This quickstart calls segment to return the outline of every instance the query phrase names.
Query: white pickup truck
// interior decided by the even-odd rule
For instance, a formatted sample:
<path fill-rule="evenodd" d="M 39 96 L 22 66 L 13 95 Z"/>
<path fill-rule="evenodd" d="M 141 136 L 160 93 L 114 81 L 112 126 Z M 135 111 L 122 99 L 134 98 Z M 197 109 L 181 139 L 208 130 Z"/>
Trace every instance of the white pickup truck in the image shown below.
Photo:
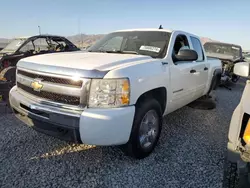
<path fill-rule="evenodd" d="M 70 141 L 96 145 L 122 145 L 127 154 L 140 159 L 149 155 L 155 147 L 160 136 L 163 116 L 178 109 L 203 96 L 207 96 L 220 79 L 221 69 L 221 62 L 216 59 L 207 59 L 199 37 L 182 31 L 171 31 L 163 29 L 137 29 L 117 31 L 109 34 L 95 44 L 86 52 L 74 52 L 40 55 L 20 60 L 17 65 L 16 85 L 11 90 L 9 96 L 10 104 L 17 117 L 28 125 L 41 132 Z"/>

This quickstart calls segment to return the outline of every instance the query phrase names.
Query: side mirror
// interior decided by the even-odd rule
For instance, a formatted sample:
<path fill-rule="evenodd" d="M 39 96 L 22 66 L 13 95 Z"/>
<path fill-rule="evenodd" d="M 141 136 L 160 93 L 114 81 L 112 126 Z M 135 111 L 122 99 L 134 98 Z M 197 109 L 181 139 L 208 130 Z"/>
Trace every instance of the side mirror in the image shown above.
<path fill-rule="evenodd" d="M 177 61 L 196 61 L 198 59 L 198 55 L 196 51 L 189 49 L 181 49 L 176 56 L 175 54 L 174 57 L 175 55 L 174 59 L 175 63 Z"/>
<path fill-rule="evenodd" d="M 235 74 L 242 77 L 248 77 L 250 74 L 250 62 L 238 62 L 240 63 L 236 63 L 234 66 L 234 74 Z"/>

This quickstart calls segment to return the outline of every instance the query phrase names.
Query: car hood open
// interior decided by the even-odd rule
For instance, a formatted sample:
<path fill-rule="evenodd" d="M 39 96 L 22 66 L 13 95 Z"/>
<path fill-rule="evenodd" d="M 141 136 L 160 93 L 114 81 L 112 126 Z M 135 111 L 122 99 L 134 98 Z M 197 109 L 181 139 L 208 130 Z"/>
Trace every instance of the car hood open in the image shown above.
<path fill-rule="evenodd" d="M 221 61 L 225 60 L 223 61 L 229 61 L 233 62 L 238 60 L 239 59 L 240 59 L 240 57 L 238 58 L 234 58 L 234 56 L 225 54 L 215 53 L 207 53 L 207 56 L 210 57 L 220 59 Z"/>

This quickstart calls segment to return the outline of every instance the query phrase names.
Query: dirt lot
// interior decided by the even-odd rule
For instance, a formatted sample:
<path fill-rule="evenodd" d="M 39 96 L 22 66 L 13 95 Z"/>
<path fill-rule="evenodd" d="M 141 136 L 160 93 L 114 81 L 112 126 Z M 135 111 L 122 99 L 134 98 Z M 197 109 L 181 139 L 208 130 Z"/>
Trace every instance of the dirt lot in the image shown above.
<path fill-rule="evenodd" d="M 149 157 L 143 160 L 138 161 L 125 156 L 117 147 L 97 147 L 81 145 L 73 145 L 45 135 L 38 133 L 22 124 L 11 114 L 0 114 L 0 187 L 106 187 L 171 187 L 175 188 L 182 187 L 203 187 L 210 187 L 214 188 L 222 186 L 224 153 L 226 149 L 227 133 L 232 113 L 240 99 L 244 83 L 239 83 L 230 91 L 220 87 L 216 92 L 217 100 L 217 108 L 213 110 L 199 110 L 185 107 L 165 117 L 165 122 L 159 143 L 154 153 Z"/>

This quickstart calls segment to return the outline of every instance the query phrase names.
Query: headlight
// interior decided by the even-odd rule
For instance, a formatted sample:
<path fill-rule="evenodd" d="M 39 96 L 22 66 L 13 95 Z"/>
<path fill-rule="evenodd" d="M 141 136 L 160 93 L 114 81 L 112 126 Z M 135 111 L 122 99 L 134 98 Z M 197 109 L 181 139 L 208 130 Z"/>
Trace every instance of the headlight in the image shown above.
<path fill-rule="evenodd" d="M 108 108 L 125 106 L 129 105 L 130 87 L 129 81 L 126 77 L 122 79 L 92 79 L 90 89 L 89 101 L 88 106 L 90 107 L 97 108 L 95 107 L 104 108 Z"/>

